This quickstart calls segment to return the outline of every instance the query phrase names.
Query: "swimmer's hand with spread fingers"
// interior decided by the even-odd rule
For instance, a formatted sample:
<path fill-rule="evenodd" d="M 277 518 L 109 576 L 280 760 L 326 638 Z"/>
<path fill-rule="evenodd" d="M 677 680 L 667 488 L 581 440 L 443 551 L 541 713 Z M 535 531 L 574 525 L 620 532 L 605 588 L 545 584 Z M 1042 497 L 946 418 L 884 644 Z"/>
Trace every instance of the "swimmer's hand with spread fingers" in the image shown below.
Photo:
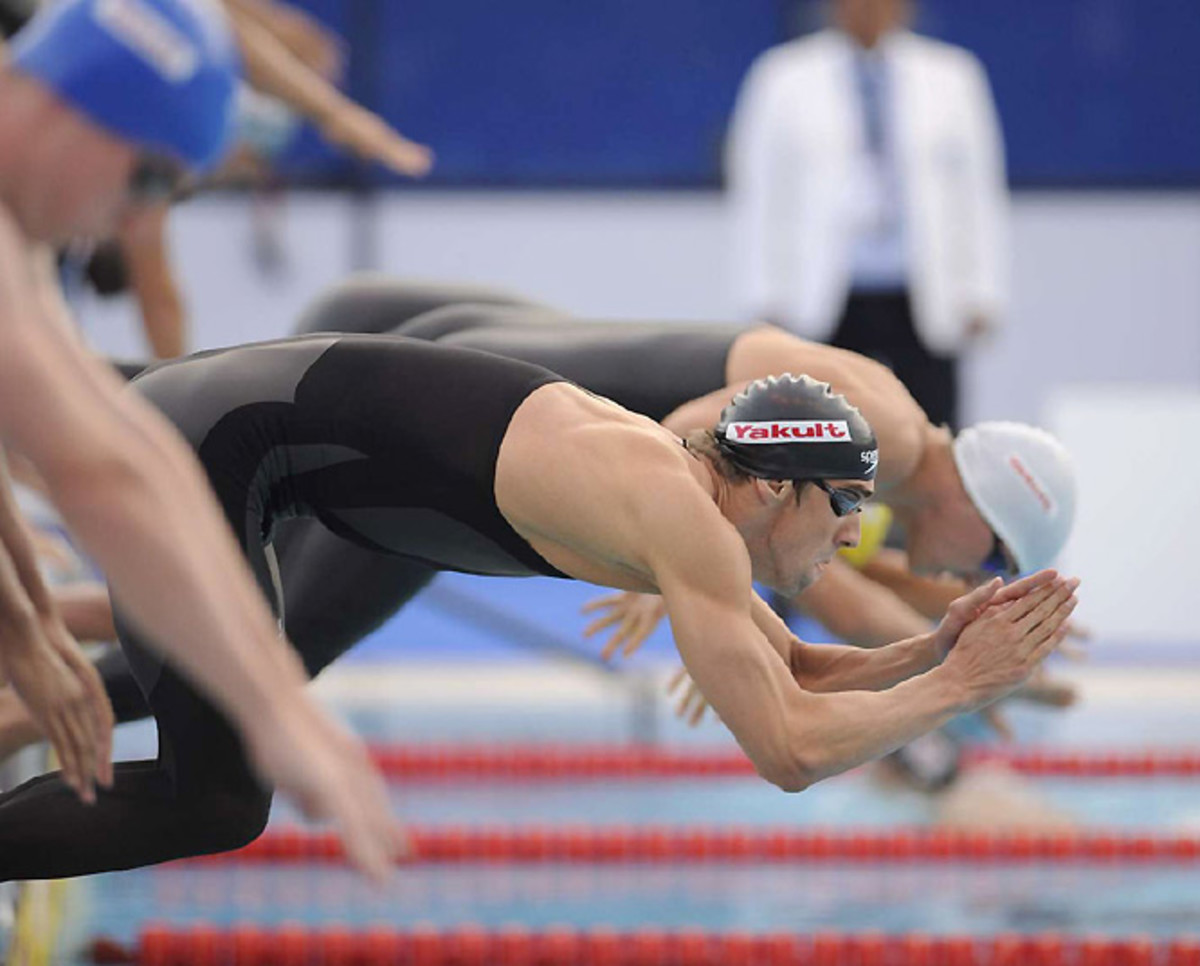
<path fill-rule="evenodd" d="M 110 703 L 98 674 L 56 615 L 32 615 L 18 627 L 8 623 L 0 632 L 0 676 L 13 687 L 36 727 L 45 735 L 59 758 L 63 779 L 86 804 L 95 802 L 97 784 L 108 788 L 112 783 L 112 735 L 114 720 Z M 8 572 L 0 580 L 9 581 L 12 567 L 6 555 L 0 555 L 0 569 Z"/>
<path fill-rule="evenodd" d="M 666 614 L 665 605 L 659 595 L 627 591 L 604 596 L 590 601 L 583 606 L 581 614 L 600 613 L 584 630 L 583 636 L 589 639 L 603 631 L 609 630 L 610 636 L 601 653 L 602 660 L 612 660 L 619 648 L 623 657 L 630 658 L 638 651 Z"/>
<path fill-rule="evenodd" d="M 5 450 L 0 449 L 0 679 L 10 684 L 61 760 L 63 778 L 85 803 L 95 802 L 95 784 L 112 785 L 111 753 L 113 713 L 100 678 L 66 628 L 38 566 L 35 544 L 19 509 L 11 486 Z"/>

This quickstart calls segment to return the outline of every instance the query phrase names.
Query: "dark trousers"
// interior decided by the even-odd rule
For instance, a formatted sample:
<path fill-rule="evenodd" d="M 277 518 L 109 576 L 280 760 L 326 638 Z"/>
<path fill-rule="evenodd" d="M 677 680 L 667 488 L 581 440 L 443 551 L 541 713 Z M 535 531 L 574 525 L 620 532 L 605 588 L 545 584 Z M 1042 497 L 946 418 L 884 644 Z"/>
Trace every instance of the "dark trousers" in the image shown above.
<path fill-rule="evenodd" d="M 956 429 L 958 425 L 958 375 L 956 357 L 932 353 L 924 346 L 915 330 L 909 297 L 906 292 L 852 293 L 831 342 L 835 346 L 860 353 L 887 365 L 906 386 L 935 425 L 947 424 Z"/>

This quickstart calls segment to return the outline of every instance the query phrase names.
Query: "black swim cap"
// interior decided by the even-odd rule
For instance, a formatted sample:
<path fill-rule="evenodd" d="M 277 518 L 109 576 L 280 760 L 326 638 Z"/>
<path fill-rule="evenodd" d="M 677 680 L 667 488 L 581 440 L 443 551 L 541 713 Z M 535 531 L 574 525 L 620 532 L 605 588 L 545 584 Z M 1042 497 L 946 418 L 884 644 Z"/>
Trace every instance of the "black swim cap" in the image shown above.
<path fill-rule="evenodd" d="M 841 395 L 834 395 L 830 386 L 804 375 L 783 374 L 752 382 L 723 411 L 715 431 L 718 447 L 737 468 L 756 478 L 782 480 L 841 479 L 872 480 L 876 473 L 879 453 L 875 436 L 862 414 Z"/>

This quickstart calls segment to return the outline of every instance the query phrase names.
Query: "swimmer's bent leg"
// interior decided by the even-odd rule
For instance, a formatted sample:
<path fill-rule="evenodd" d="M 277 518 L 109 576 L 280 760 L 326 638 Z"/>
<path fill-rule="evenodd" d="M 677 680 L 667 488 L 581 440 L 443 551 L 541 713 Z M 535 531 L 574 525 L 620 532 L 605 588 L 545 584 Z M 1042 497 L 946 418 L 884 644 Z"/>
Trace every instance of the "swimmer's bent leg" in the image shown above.
<path fill-rule="evenodd" d="M 152 712 L 134 676 L 124 652 L 118 647 L 113 647 L 101 655 L 93 664 L 100 676 L 112 707 L 116 723 L 120 724 L 143 719 L 150 716 Z"/>
<path fill-rule="evenodd" d="M 313 677 L 394 615 L 433 580 L 436 572 L 426 564 L 374 552 L 343 539 L 315 520 L 289 520 L 279 526 L 274 543 L 283 598 L 286 602 L 285 624 L 288 637 L 299 652 L 308 674 Z"/>
<path fill-rule="evenodd" d="M 300 335 L 322 332 L 381 334 L 388 332 L 419 316 L 450 305 L 468 304 L 536 309 L 540 312 L 551 312 L 555 310 L 517 294 L 486 286 L 407 281 L 380 274 L 364 274 L 352 278 L 329 289 L 310 304 L 291 334 Z"/>
<path fill-rule="evenodd" d="M 255 839 L 266 825 L 271 797 L 253 774 L 236 733 L 221 714 L 172 671 L 138 645 L 126 643 L 137 677 L 148 693 L 148 702 L 158 721 L 160 753 L 157 760 L 117 764 L 113 789 L 99 789 L 95 805 L 83 805 L 57 774 L 41 776 L 0 797 L 0 880 L 68 877 L 143 866 L 168 860 L 235 849 Z"/>
<path fill-rule="evenodd" d="M 275 546 L 284 598 L 287 602 L 286 623 L 287 635 L 300 654 L 310 677 L 315 675 L 388 620 L 433 580 L 436 572 L 424 564 L 367 550 L 339 537 L 314 520 L 290 520 L 278 525 Z M 118 647 L 104 654 L 96 663 L 118 723 L 140 720 L 151 713 L 123 652 Z"/>

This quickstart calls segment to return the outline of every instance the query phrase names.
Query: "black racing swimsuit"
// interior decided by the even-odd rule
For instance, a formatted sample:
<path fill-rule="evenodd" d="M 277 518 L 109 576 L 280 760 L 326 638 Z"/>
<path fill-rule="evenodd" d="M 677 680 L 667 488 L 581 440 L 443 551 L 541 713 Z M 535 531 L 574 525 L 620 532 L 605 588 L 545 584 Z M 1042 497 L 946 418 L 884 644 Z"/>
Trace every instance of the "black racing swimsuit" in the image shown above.
<path fill-rule="evenodd" d="M 379 276 L 354 280 L 317 299 L 298 325 L 303 332 L 394 332 L 447 345 L 481 349 L 546 368 L 633 411 L 659 420 L 682 404 L 725 386 L 727 358 L 734 342 L 745 328 L 715 324 L 595 322 L 571 318 L 538 302 L 522 301 L 510 293 L 469 287 L 397 282 Z M 313 675 L 391 617 L 431 581 L 438 569 L 411 557 L 381 555 L 340 528 L 339 521 L 321 518 L 280 522 L 275 541 L 287 632 Z M 148 711 L 119 651 L 101 660 L 101 672 L 120 721 L 144 716 Z"/>
<path fill-rule="evenodd" d="M 560 378 L 538 367 L 469 350 L 444 348 L 410 340 L 367 336 L 316 336 L 212 352 L 153 368 L 135 386 L 171 419 L 195 449 L 262 588 L 285 612 L 290 602 L 285 580 L 281 602 L 266 548 L 277 524 L 290 517 L 313 517 L 344 546 L 375 559 L 399 559 L 427 574 L 446 569 L 503 576 L 562 575 L 513 530 L 496 507 L 493 487 L 497 455 L 512 416 L 531 392 Z M 115 785 L 92 806 L 83 806 L 57 775 L 42 776 L 0 797 L 0 879 L 58 878 L 124 868 L 234 848 L 255 838 L 266 823 L 271 794 L 258 784 L 235 731 L 222 714 L 139 640 L 137 634 L 118 618 L 122 647 L 159 727 L 158 760 L 118 764 Z M 295 643 L 312 674 L 339 653 L 321 634 L 311 630 Z"/>
<path fill-rule="evenodd" d="M 444 286 L 415 285 L 372 279 L 367 283 L 354 283 L 322 299 L 305 315 L 304 326 L 329 331 L 343 325 L 355 331 L 380 328 L 396 320 L 395 331 L 443 345 L 481 349 L 548 369 L 635 412 L 659 420 L 684 403 L 725 386 L 728 352 L 744 328 L 729 325 L 659 324 L 592 322 L 570 318 L 536 303 L 517 305 L 507 292 L 487 301 L 487 293 L 473 287 L 458 293 Z M 383 624 L 431 581 L 437 571 L 411 559 L 379 556 L 341 538 L 333 529 L 311 519 L 284 523 L 275 542 L 286 608 L 286 629 L 302 654 L 320 658 L 309 665 L 312 673 Z M 118 660 L 101 669 L 119 715 L 127 711 L 117 700 L 122 693 L 138 693 L 126 685 Z M 451 302 L 428 312 L 438 298 Z"/>
<path fill-rule="evenodd" d="M 240 522 L 247 547 L 268 539 L 276 521 L 297 516 L 316 518 L 330 530 L 365 549 L 402 556 L 441 569 L 502 576 L 562 575 L 533 551 L 500 514 L 494 499 L 494 473 L 501 442 L 516 408 L 537 388 L 560 379 L 544 369 L 476 352 L 437 347 L 422 342 L 370 336 L 313 336 L 205 354 L 155 369 L 134 383 L 142 394 L 173 421 L 196 450 L 231 521 Z"/>

